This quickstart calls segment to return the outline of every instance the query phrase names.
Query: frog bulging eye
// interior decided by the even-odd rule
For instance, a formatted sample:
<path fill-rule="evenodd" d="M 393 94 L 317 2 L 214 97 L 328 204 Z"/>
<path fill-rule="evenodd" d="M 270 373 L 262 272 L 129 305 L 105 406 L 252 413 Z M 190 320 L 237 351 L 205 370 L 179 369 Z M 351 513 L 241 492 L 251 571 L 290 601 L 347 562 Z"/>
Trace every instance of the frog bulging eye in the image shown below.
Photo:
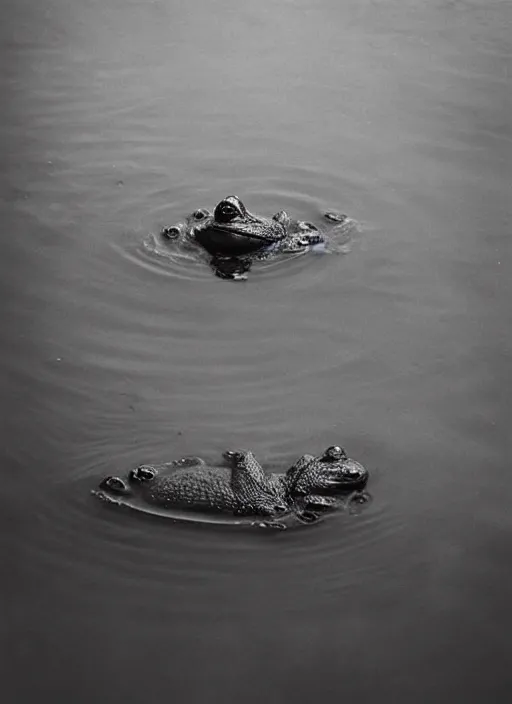
<path fill-rule="evenodd" d="M 227 223 L 239 216 L 243 218 L 246 213 L 245 208 L 236 196 L 231 196 L 218 203 L 214 212 L 214 218 L 219 222 Z"/>
<path fill-rule="evenodd" d="M 223 204 L 220 209 L 220 212 L 226 217 L 233 217 L 237 215 L 237 211 L 236 210 L 232 205 L 228 204 Z"/>

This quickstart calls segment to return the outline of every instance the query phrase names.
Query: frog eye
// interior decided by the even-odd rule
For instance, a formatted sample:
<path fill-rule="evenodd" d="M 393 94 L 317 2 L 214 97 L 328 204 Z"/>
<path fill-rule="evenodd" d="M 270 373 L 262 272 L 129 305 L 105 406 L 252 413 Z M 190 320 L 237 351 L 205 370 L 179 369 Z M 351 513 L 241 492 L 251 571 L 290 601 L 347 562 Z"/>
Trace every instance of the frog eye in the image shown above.
<path fill-rule="evenodd" d="M 345 451 L 342 447 L 338 446 L 330 446 L 325 450 L 324 455 L 324 461 L 339 461 L 347 459 L 347 455 Z"/>
<path fill-rule="evenodd" d="M 221 205 L 220 211 L 223 215 L 229 217 L 233 217 L 237 214 L 237 210 L 230 204 L 226 203 Z"/>

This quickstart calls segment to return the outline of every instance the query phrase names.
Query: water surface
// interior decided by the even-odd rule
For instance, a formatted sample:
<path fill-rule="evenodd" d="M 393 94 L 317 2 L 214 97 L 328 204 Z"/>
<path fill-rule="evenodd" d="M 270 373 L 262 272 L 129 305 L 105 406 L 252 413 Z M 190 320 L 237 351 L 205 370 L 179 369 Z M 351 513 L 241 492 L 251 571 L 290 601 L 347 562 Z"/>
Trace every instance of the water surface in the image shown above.
<path fill-rule="evenodd" d="M 510 207 L 510 3 L 503 1 L 285 0 L 276 2 L 83 0 L 79 2 L 6 0 L 1 28 L 2 158 L 0 209 L 4 248 L 1 262 L 3 341 L 2 520 L 6 630 L 3 689 L 7 701 L 104 702 L 236 702 L 277 704 L 342 699 L 363 702 L 506 702 L 510 688 L 508 606 L 512 578 L 509 452 L 511 323 Z M 304 452 L 317 452 L 336 442 L 370 469 L 373 503 L 358 515 L 343 514 L 307 530 L 267 533 L 182 525 L 118 511 L 93 500 L 89 492 L 104 474 L 194 453 L 215 461 L 226 448 L 250 447 L 267 467 L 286 466 Z M 148 235 L 234 192 L 254 211 L 269 214 L 281 209 L 317 224 L 323 209 L 342 209 L 361 224 L 348 252 L 256 264 L 247 282 L 221 282 L 202 261 L 176 262 L 143 249 Z"/>

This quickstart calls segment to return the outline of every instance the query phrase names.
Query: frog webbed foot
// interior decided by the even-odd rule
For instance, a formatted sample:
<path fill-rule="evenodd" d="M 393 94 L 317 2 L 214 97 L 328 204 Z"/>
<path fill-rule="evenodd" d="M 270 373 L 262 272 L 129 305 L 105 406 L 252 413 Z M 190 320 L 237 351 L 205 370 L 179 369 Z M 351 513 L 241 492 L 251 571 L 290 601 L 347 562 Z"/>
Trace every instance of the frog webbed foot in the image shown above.
<path fill-rule="evenodd" d="M 342 213 L 337 211 L 329 210 L 324 213 L 324 218 L 331 222 L 338 224 L 343 224 L 349 219 L 347 214 Z"/>
<path fill-rule="evenodd" d="M 296 511 L 296 516 L 298 520 L 302 523 L 306 524 L 310 524 L 318 522 L 321 520 L 321 516 L 317 513 L 313 511 L 304 509 L 306 510 L 300 510 Z"/>
<path fill-rule="evenodd" d="M 278 521 L 268 520 L 264 520 L 262 521 L 256 521 L 251 524 L 253 526 L 263 528 L 267 528 L 275 530 L 286 530 L 287 528 L 286 524 L 282 522 Z"/>
<path fill-rule="evenodd" d="M 236 280 L 245 280 L 247 277 L 247 273 L 251 267 L 252 263 L 252 260 L 248 258 L 228 257 L 214 256 L 209 263 L 214 270 L 215 275 L 223 279 Z"/>
<path fill-rule="evenodd" d="M 323 235 L 314 224 L 303 221 L 299 221 L 295 223 L 294 232 L 289 237 L 284 246 L 284 251 L 289 252 L 298 252 L 316 244 L 323 243 L 325 240 Z"/>
<path fill-rule="evenodd" d="M 308 246 L 324 242 L 323 236 L 318 232 L 313 232 L 303 236 L 301 240 L 304 244 L 304 246 Z"/>
<path fill-rule="evenodd" d="M 302 499 L 303 505 L 308 508 L 319 510 L 317 509 L 323 510 L 336 509 L 339 505 L 339 501 L 335 497 L 320 495 L 309 494 Z"/>
<path fill-rule="evenodd" d="M 299 252 L 305 251 L 309 244 L 301 237 L 294 236 L 291 238 L 282 246 L 282 252 L 285 254 L 291 254 Z"/>
<path fill-rule="evenodd" d="M 303 222 L 305 223 L 299 223 L 297 238 L 302 246 L 310 246 L 321 243 L 325 241 L 325 239 L 321 232 L 311 223 Z"/>

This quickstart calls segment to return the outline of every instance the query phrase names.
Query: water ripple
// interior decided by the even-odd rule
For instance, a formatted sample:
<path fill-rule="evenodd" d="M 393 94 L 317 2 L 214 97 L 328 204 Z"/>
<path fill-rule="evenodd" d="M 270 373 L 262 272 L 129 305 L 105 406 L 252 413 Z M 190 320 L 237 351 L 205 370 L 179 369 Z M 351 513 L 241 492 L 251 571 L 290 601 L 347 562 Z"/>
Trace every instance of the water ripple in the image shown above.
<path fill-rule="evenodd" d="M 262 579 L 261 564 L 265 565 L 265 573 L 289 585 L 294 576 L 301 575 L 301 588 L 292 587 L 298 597 L 283 604 L 284 610 L 297 611 L 304 609 L 313 592 L 324 600 L 337 599 L 346 590 L 350 590 L 362 580 L 375 579 L 397 568 L 383 560 L 381 547 L 401 551 L 406 543 L 405 521 L 395 507 L 387 505 L 379 498 L 354 513 L 346 511 L 333 514 L 320 524 L 282 533 L 258 529 L 174 523 L 157 517 L 135 514 L 102 504 L 89 495 L 91 476 L 76 479 L 71 483 L 42 483 L 25 497 L 32 502 L 33 510 L 28 520 L 34 535 L 31 543 L 25 547 L 25 560 L 32 579 L 38 580 L 50 569 L 57 582 L 71 570 L 93 584 L 97 580 L 108 581 L 112 589 L 130 583 L 150 597 L 159 592 L 162 584 L 172 584 L 175 596 L 186 590 L 198 596 L 195 614 L 209 608 L 209 601 L 204 599 L 204 584 L 220 598 L 229 581 L 235 575 L 251 583 L 253 590 Z M 229 607 L 234 614 L 243 608 L 243 602 L 236 599 Z M 129 598 L 135 606 L 140 597 L 133 593 Z M 175 610 L 171 603 L 165 610 Z"/>

